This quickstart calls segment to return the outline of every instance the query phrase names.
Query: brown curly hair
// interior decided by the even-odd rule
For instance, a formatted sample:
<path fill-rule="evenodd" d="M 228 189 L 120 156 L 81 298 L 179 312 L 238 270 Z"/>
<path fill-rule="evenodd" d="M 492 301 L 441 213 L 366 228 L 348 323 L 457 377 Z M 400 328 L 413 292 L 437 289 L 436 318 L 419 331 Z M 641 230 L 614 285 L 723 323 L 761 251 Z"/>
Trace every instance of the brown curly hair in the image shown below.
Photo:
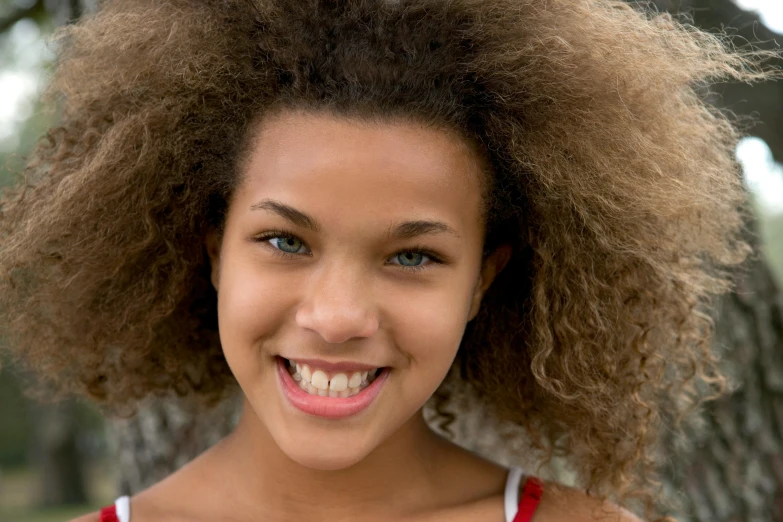
<path fill-rule="evenodd" d="M 221 351 L 204 237 L 210 227 L 220 227 L 254 123 L 272 110 L 294 107 L 369 118 L 403 117 L 455 130 L 480 151 L 492 171 L 486 195 L 487 253 L 502 242 L 513 245 L 512 259 L 485 296 L 480 314 L 468 325 L 451 377 L 443 387 L 466 382 L 499 418 L 526 429 L 534 446 L 548 455 L 566 454 L 588 491 L 650 498 L 654 484 L 655 449 L 661 427 L 723 384 L 709 345 L 712 325 L 707 313 L 712 297 L 732 288 L 731 268 L 749 256 L 742 236 L 747 202 L 732 151 L 740 133 L 729 117 L 704 102 L 710 83 L 724 78 L 747 81 L 765 78 L 762 51 L 737 51 L 725 40 L 663 15 L 637 10 L 618 0 L 118 0 L 105 3 L 98 13 L 62 30 L 56 40 L 59 56 L 47 98 L 62 108 L 59 124 L 40 140 L 19 182 L 0 199 L 0 328 L 11 352 L 63 391 L 82 393 L 117 408 L 131 407 L 150 393 L 179 392 L 218 402 L 235 384 Z"/>

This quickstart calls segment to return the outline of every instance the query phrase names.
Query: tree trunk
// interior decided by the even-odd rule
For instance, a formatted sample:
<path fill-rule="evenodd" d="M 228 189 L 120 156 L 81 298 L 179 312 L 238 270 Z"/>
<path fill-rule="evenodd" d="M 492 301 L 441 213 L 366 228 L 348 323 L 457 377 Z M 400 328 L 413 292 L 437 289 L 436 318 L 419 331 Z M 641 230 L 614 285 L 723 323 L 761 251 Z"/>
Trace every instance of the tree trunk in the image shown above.
<path fill-rule="evenodd" d="M 731 394 L 706 406 L 703 425 L 691 429 L 687 448 L 671 453 L 676 455 L 667 474 L 667 487 L 682 502 L 681 521 L 716 522 L 770 522 L 783 520 L 783 294 L 764 261 L 757 261 L 734 293 L 723 299 L 716 313 L 716 348 L 725 354 L 727 370 L 738 388 Z"/>
<path fill-rule="evenodd" d="M 237 423 L 241 402 L 238 398 L 226 401 L 209 412 L 199 411 L 195 404 L 181 399 L 149 400 L 133 418 L 112 421 L 110 425 L 110 438 L 115 446 L 120 471 L 118 489 L 120 494 L 131 495 L 159 481 L 188 462 L 227 435 Z"/>

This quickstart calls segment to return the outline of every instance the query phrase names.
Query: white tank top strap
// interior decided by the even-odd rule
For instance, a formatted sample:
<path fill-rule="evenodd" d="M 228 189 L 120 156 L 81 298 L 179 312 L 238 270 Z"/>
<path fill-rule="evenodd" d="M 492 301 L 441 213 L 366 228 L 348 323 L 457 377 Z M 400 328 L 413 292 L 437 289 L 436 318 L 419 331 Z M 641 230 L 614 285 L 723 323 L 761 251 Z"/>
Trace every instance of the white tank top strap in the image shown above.
<path fill-rule="evenodd" d="M 519 501 L 518 495 L 520 483 L 523 475 L 523 470 L 519 467 L 514 466 L 510 468 L 507 477 L 504 498 L 505 518 L 507 522 L 512 522 L 517 513 Z"/>
<path fill-rule="evenodd" d="M 115 502 L 115 506 L 117 517 L 120 522 L 130 522 L 130 498 L 127 496 L 122 496 L 117 498 Z"/>

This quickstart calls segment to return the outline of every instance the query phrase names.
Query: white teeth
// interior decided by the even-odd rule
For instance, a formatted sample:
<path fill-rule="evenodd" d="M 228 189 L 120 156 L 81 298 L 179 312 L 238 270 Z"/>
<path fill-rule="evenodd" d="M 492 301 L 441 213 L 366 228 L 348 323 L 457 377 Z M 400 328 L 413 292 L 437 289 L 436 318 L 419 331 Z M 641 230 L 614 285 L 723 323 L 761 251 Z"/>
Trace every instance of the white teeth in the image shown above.
<path fill-rule="evenodd" d="M 348 377 L 343 373 L 339 373 L 331 377 L 329 384 L 329 389 L 337 392 L 345 390 L 348 388 Z"/>
<path fill-rule="evenodd" d="M 310 394 L 326 397 L 339 398 L 346 398 L 358 393 L 364 388 L 380 373 L 381 369 L 377 368 L 370 371 L 354 372 L 349 375 L 341 372 L 332 375 L 330 380 L 328 373 L 322 370 L 313 370 L 306 364 L 299 364 L 286 358 L 286 363 L 290 368 L 289 373 L 300 388 Z"/>
<path fill-rule="evenodd" d="M 326 373 L 320 370 L 316 370 L 312 375 L 310 381 L 314 386 L 320 390 L 328 390 L 329 386 L 329 382 L 328 377 Z"/>
<path fill-rule="evenodd" d="M 357 388 L 361 383 L 362 379 L 362 375 L 360 372 L 356 372 L 351 375 L 350 379 L 347 384 L 349 388 Z"/>

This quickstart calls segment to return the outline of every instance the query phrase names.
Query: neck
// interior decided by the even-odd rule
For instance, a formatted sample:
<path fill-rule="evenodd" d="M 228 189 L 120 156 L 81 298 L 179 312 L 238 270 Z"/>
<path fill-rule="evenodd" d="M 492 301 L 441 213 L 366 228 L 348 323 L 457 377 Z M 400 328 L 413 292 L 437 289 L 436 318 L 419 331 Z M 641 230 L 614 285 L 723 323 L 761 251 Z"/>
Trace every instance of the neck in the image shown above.
<path fill-rule="evenodd" d="M 220 444 L 218 462 L 230 463 L 231 468 L 225 470 L 230 490 L 229 496 L 235 510 L 251 519 L 278 519 L 283 512 L 286 520 L 302 520 L 317 505 L 321 519 L 330 520 L 366 519 L 368 513 L 379 513 L 380 508 L 391 516 L 389 509 L 392 504 L 401 511 L 422 510 L 436 497 L 443 463 L 451 444 L 432 432 L 424 421 L 421 410 L 395 433 L 359 462 L 345 469 L 327 471 L 308 468 L 292 460 L 283 453 L 246 401 L 241 419 L 235 431 Z M 389 491 L 394 491 L 394 503 L 389 502 Z"/>

